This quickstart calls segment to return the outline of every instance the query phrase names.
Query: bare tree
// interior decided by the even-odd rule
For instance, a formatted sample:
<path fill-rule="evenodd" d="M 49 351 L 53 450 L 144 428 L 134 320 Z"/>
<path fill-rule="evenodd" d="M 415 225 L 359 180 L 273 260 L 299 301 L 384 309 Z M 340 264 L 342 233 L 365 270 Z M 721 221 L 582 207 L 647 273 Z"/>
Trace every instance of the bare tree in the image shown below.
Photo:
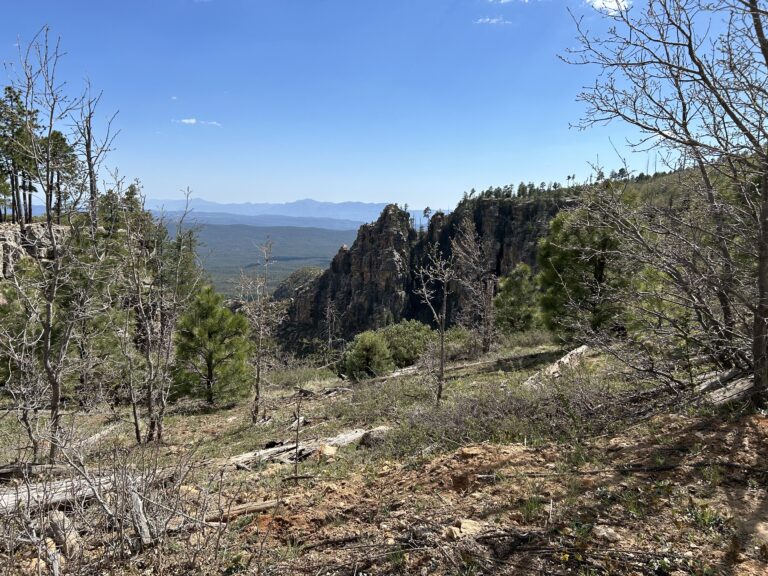
<path fill-rule="evenodd" d="M 601 13 L 609 25 L 603 36 L 589 31 L 581 20 L 577 20 L 580 45 L 565 60 L 597 68 L 597 80 L 579 96 L 589 107 L 581 126 L 585 127 L 617 119 L 637 127 L 642 134 L 633 144 L 637 149 L 664 149 L 680 167 L 691 168 L 699 175 L 687 198 L 697 207 L 697 220 L 682 218 L 684 205 L 672 206 L 661 228 L 657 228 L 651 212 L 661 213 L 659 205 L 647 213 L 640 230 L 636 226 L 639 210 L 611 217 L 615 223 L 622 217 L 620 229 L 637 247 L 668 234 L 686 248 L 687 262 L 668 252 L 661 268 L 666 280 L 677 287 L 696 316 L 716 334 L 723 363 L 748 363 L 758 392 L 768 391 L 768 148 L 768 112 L 764 103 L 768 84 L 768 38 L 765 31 L 768 8 L 761 0 L 651 0 L 631 6 L 624 2 L 608 3 Z M 697 302 L 698 282 L 707 288 L 706 306 Z M 655 241 L 648 254 L 664 248 Z M 748 350 L 741 346 L 744 336 L 751 340 Z M 751 318 L 748 331 L 742 323 L 745 315 Z"/>
<path fill-rule="evenodd" d="M 109 263 L 103 258 L 109 246 L 97 239 L 92 227 L 83 226 L 83 220 L 76 215 L 83 182 L 76 174 L 69 180 L 67 196 L 73 199 L 66 211 L 67 226 L 59 226 L 54 221 L 53 199 L 61 184 L 55 177 L 61 168 L 55 143 L 60 129 L 77 122 L 83 101 L 81 96 L 68 96 L 57 74 L 62 54 L 57 42 L 51 42 L 45 27 L 21 53 L 20 67 L 12 89 L 18 96 L 24 110 L 35 111 L 23 115 L 25 123 L 22 130 L 16 132 L 15 148 L 24 161 L 25 168 L 21 186 L 26 195 L 23 201 L 25 214 L 20 230 L 20 246 L 33 257 L 13 268 L 11 283 L 15 308 L 29 325 L 26 342 L 34 348 L 36 362 L 25 363 L 28 369 L 37 371 L 45 381 L 49 402 L 49 460 L 56 461 L 63 439 L 61 432 L 61 407 L 63 386 L 67 375 L 77 371 L 69 353 L 76 339 L 89 337 L 80 329 L 87 320 L 110 308 L 107 295 L 113 279 Z M 31 224 L 32 191 L 43 191 L 46 209 L 44 224 Z M 84 151 L 76 139 L 72 148 L 78 157 Z M 4 331 L 3 338 L 10 338 L 4 348 L 13 348 L 12 334 Z"/>
<path fill-rule="evenodd" d="M 251 277 L 242 272 L 238 284 L 239 296 L 243 303 L 239 311 L 245 315 L 249 323 L 253 347 L 252 360 L 255 370 L 253 385 L 253 397 L 251 409 L 251 416 L 254 423 L 260 421 L 262 386 L 266 372 L 275 361 L 275 346 L 273 340 L 274 333 L 278 325 L 284 316 L 284 305 L 273 300 L 268 291 L 269 267 L 273 260 L 272 252 L 273 242 L 270 240 L 258 246 L 262 261 L 260 274 Z"/>
<path fill-rule="evenodd" d="M 118 186 L 114 196 L 121 214 L 119 233 L 124 243 L 123 266 L 125 277 L 122 289 L 125 302 L 131 313 L 133 326 L 127 325 L 123 328 L 121 352 L 129 367 L 127 383 L 132 409 L 132 415 L 136 440 L 141 443 L 139 404 L 143 405 L 147 422 L 143 442 L 162 441 L 164 431 L 163 422 L 172 383 L 174 363 L 174 335 L 178 319 L 193 296 L 200 279 L 196 258 L 194 231 L 185 226 L 186 209 L 172 225 L 161 218 L 155 218 L 144 210 L 144 200 L 139 191 L 138 185 L 129 186 L 126 194 L 119 193 L 122 187 Z"/>
<path fill-rule="evenodd" d="M 424 264 L 416 269 L 417 282 L 415 292 L 430 311 L 438 330 L 439 338 L 439 359 L 437 369 L 437 386 L 436 401 L 439 405 L 443 392 L 446 355 L 445 344 L 445 338 L 447 327 L 448 298 L 451 293 L 451 285 L 458 277 L 453 256 L 444 256 L 441 252 L 438 244 L 434 243 L 428 247 Z"/>
<path fill-rule="evenodd" d="M 460 299 L 461 307 L 461 321 L 480 334 L 483 354 L 490 351 L 496 333 L 495 326 L 495 310 L 493 301 L 498 280 L 496 274 L 491 250 L 478 234 L 474 223 L 469 215 L 465 215 L 459 222 L 457 233 L 451 241 L 451 250 L 455 260 L 458 283 L 461 289 Z"/>

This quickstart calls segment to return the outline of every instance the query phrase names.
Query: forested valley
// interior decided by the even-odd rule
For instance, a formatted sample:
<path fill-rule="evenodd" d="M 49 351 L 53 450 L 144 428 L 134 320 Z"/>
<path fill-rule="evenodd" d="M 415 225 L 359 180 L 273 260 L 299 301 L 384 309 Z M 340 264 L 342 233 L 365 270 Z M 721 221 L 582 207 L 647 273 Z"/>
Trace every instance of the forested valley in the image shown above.
<path fill-rule="evenodd" d="M 765 110 L 768 70 L 767 7 L 757 0 L 653 0 L 599 11 L 611 24 L 606 36 L 596 36 L 577 18 L 578 45 L 562 58 L 598 71 L 578 98 L 587 108 L 581 127 L 619 120 L 641 130 L 635 147 L 657 149 L 669 163 L 647 175 L 623 165 L 595 166 L 587 180 L 514 184 L 467 192 L 452 210 L 424 210 L 420 225 L 406 206 L 390 205 L 324 268 L 300 268 L 274 289 L 275 245 L 271 240 L 252 247 L 254 266 L 227 280 L 227 294 L 218 291 L 202 262 L 198 233 L 183 209 L 168 216 L 146 209 L 141 181 L 127 179 L 109 163 L 118 120 L 102 109 L 100 91 L 86 83 L 79 92 L 60 73 L 64 51 L 47 27 L 24 49 L 0 107 L 0 574 L 344 574 L 654 574 L 765 574 L 768 570 L 768 416 L 768 121 Z M 709 17 L 723 25 L 714 32 L 701 24 Z"/>

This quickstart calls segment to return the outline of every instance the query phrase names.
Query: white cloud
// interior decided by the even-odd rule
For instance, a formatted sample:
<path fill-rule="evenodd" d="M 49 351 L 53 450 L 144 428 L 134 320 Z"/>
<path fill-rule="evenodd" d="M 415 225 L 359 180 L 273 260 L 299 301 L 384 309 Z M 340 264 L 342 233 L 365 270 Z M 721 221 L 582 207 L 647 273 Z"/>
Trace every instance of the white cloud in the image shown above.
<path fill-rule="evenodd" d="M 176 96 L 172 96 L 169 98 L 173 101 L 174 101 L 178 100 L 178 97 Z"/>
<path fill-rule="evenodd" d="M 491 18 L 485 17 L 487 18 L 480 18 L 474 21 L 475 24 L 492 25 L 504 25 L 511 24 L 512 22 L 502 17 L 495 17 Z"/>
<path fill-rule="evenodd" d="M 530 0 L 488 0 L 489 3 L 496 4 L 505 4 L 510 3 L 516 1 L 520 1 L 526 3 Z"/>
<path fill-rule="evenodd" d="M 631 0 L 586 0 L 586 2 L 596 9 L 611 13 L 615 13 L 627 9 L 631 4 Z"/>
<path fill-rule="evenodd" d="M 221 127 L 220 123 L 216 121 L 210 121 L 202 120 L 192 117 L 194 118 L 184 118 L 180 120 L 172 120 L 172 122 L 191 126 L 197 125 L 206 126 L 210 126 Z"/>

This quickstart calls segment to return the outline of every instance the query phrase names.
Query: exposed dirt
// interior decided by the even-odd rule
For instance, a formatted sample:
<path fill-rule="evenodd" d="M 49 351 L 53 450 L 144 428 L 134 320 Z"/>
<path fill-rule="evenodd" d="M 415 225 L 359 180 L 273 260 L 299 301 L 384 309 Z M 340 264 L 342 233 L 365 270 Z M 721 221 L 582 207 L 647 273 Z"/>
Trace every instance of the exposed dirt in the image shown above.
<path fill-rule="evenodd" d="M 258 531 L 269 540 L 269 549 L 288 548 L 287 559 L 264 558 L 264 572 L 271 574 L 665 574 L 768 574 L 768 503 L 766 496 L 768 470 L 760 467 L 766 462 L 768 418 L 753 414 L 734 421 L 663 415 L 613 438 L 597 438 L 571 450 L 554 444 L 540 447 L 475 445 L 418 464 L 383 463 L 378 468 L 355 472 L 338 481 L 311 481 L 286 489 L 287 501 L 276 513 L 255 518 L 243 530 L 243 535 Z"/>

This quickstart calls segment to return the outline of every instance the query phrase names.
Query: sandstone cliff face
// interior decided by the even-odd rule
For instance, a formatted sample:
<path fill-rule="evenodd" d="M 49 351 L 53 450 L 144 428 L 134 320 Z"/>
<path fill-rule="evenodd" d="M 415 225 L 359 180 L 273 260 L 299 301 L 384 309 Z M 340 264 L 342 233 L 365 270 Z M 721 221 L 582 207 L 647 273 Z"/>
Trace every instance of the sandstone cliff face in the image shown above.
<path fill-rule="evenodd" d="M 489 246 L 487 267 L 500 276 L 507 274 L 521 261 L 535 266 L 537 241 L 546 233 L 548 223 L 569 200 L 537 199 L 477 199 L 461 202 L 455 211 L 447 215 L 438 213 L 433 216 L 426 231 L 420 235 L 412 227 L 408 213 L 393 205 L 388 206 L 376 222 L 361 227 L 351 248 L 342 247 L 327 270 L 319 278 L 295 292 L 282 332 L 284 340 L 295 343 L 304 338 L 323 337 L 329 303 L 335 311 L 338 336 L 348 339 L 363 330 L 378 328 L 403 319 L 416 318 L 426 322 L 431 321 L 427 311 L 413 291 L 415 271 L 422 262 L 427 248 L 431 243 L 438 242 L 445 253 L 450 252 L 450 242 L 462 218 L 470 216 L 481 238 Z M 457 302 L 449 302 L 449 309 L 455 309 Z"/>

